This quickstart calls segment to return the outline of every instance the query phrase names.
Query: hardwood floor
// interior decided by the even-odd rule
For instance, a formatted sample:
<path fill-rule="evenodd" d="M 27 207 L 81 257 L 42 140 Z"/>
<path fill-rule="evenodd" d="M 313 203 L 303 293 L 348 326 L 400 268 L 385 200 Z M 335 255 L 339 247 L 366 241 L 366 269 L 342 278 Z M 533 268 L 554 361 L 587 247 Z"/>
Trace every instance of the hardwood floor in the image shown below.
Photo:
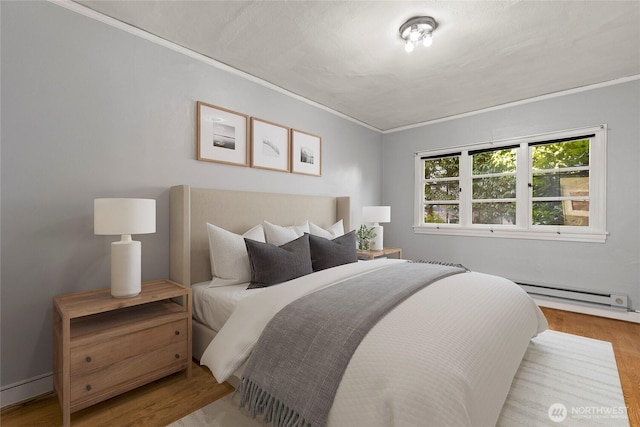
<path fill-rule="evenodd" d="M 193 364 L 193 377 L 188 381 L 183 373 L 173 375 L 76 413 L 72 414 L 71 421 L 73 426 L 164 426 L 230 393 L 234 389 L 228 384 L 219 385 L 206 368 Z M 612 342 L 620 375 L 623 391 L 628 409 L 631 427 L 640 427 L 640 324 L 626 322 L 551 309 L 543 308 L 551 329 L 601 340 Z M 0 423 L 3 427 L 24 426 L 62 426 L 62 416 L 56 397 L 51 394 L 15 407 L 4 409 L 0 415 Z"/>
<path fill-rule="evenodd" d="M 72 426 L 85 427 L 103 426 L 120 427 L 155 427 L 163 427 L 228 394 L 233 391 L 233 387 L 226 383 L 219 385 L 208 370 L 193 361 L 192 370 L 192 377 L 189 381 L 183 372 L 174 374 L 165 378 L 72 414 L 71 419 Z M 56 395 L 50 394 L 35 400 L 3 411 L 0 415 L 0 423 L 2 427 L 25 426 L 62 426 L 62 414 Z"/>

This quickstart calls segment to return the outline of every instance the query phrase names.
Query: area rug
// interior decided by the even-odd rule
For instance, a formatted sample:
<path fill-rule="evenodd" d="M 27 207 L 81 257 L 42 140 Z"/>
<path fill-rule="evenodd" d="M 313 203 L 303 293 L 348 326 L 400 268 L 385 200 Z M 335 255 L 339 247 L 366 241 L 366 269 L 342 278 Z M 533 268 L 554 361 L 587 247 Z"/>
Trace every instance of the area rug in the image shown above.
<path fill-rule="evenodd" d="M 629 422 L 613 350 L 610 343 L 554 331 L 546 331 L 532 340 L 514 380 L 497 424 L 501 427 L 540 426 L 578 426 L 629 427 Z M 247 415 L 246 411 L 240 411 L 230 394 L 173 423 L 169 427 L 263 427 L 263 424 Z"/>

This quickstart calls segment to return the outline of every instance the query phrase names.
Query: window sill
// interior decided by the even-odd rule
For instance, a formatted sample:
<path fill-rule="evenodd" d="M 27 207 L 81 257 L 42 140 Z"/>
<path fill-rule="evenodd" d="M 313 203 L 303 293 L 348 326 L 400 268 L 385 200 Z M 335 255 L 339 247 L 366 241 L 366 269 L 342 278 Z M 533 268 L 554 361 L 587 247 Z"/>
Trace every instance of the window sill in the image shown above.
<path fill-rule="evenodd" d="M 531 240 L 548 240 L 593 243 L 605 243 L 608 233 L 604 232 L 588 231 L 546 231 L 532 230 L 512 229 L 496 227 L 497 228 L 485 228 L 449 226 L 445 225 L 439 226 L 414 226 L 414 233 L 421 234 L 447 235 L 480 237 L 507 238 Z"/>

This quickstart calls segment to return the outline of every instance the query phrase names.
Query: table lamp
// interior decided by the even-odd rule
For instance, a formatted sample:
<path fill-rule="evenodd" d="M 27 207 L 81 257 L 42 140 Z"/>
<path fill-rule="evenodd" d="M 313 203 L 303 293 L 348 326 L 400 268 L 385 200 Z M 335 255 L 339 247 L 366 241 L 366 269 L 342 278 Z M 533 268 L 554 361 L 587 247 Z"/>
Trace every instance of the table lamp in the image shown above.
<path fill-rule="evenodd" d="M 365 206 L 363 209 L 363 221 L 366 222 L 373 223 L 372 227 L 376 235 L 372 243 L 371 250 L 383 250 L 383 227 L 378 224 L 390 222 L 390 206 Z"/>
<path fill-rule="evenodd" d="M 156 233 L 156 201 L 152 199 L 110 198 L 94 199 L 94 234 L 99 235 L 121 235 L 121 240 L 111 243 L 111 295 L 116 298 L 126 298 L 138 295 L 141 290 L 141 243 L 131 239 L 131 234 L 141 234 Z"/>

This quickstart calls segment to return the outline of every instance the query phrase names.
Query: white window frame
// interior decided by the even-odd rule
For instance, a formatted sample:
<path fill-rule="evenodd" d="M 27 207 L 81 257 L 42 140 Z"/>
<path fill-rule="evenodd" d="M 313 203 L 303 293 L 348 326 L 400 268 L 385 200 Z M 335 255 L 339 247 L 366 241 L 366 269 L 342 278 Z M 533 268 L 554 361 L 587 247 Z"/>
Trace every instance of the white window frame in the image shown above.
<path fill-rule="evenodd" d="M 414 232 L 418 234 L 431 234 L 547 240 L 605 243 L 608 234 L 606 230 L 606 182 L 607 124 L 597 126 L 549 133 L 444 149 L 423 151 L 415 153 L 415 181 Z M 532 208 L 532 189 L 528 185 L 532 180 L 532 164 L 530 143 L 577 137 L 594 134 L 591 138 L 589 168 L 589 207 L 590 217 L 588 226 L 569 226 L 533 225 L 531 216 Z M 517 146 L 516 199 L 516 224 L 471 224 L 472 195 L 471 158 L 469 151 L 510 146 Z M 461 152 L 459 174 L 462 191 L 460 195 L 460 219 L 459 224 L 424 223 L 424 158 Z"/>

